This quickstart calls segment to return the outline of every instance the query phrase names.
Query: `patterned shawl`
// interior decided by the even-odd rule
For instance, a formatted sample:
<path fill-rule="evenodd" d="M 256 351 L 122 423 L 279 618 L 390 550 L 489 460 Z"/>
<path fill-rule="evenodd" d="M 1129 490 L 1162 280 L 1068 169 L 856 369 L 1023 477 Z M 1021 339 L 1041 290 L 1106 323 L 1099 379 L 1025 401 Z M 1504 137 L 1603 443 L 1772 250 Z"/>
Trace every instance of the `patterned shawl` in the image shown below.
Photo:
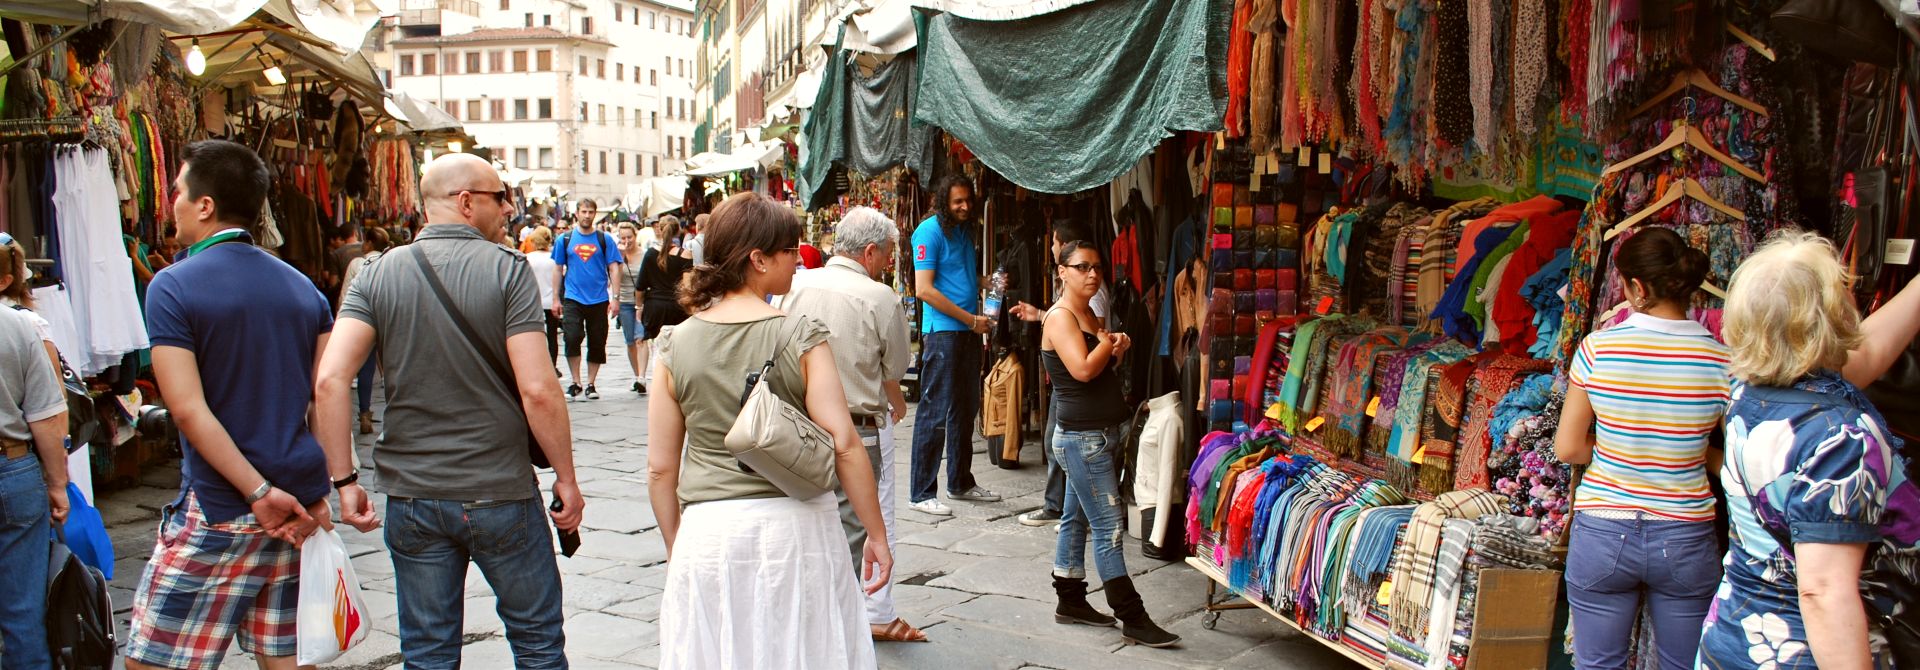
<path fill-rule="evenodd" d="M 1465 413 L 1465 388 L 1473 372 L 1484 362 L 1497 354 L 1490 352 L 1482 352 L 1459 362 L 1443 366 L 1430 376 L 1426 422 L 1422 437 L 1422 448 L 1425 457 L 1422 464 L 1423 486 L 1429 483 L 1425 465 L 1443 457 L 1447 463 L 1452 463 L 1457 446 L 1458 436 Z M 1454 490 L 1448 487 L 1437 487 L 1442 490 Z"/>
<path fill-rule="evenodd" d="M 1440 345 L 1413 359 L 1406 372 L 1399 401 L 1395 408 L 1389 454 L 1392 458 L 1388 464 L 1388 481 L 1403 491 L 1414 490 L 1416 476 L 1415 461 L 1425 406 L 1428 376 L 1435 367 L 1460 361 L 1473 354 L 1473 350 L 1455 340 L 1444 340 Z"/>
<path fill-rule="evenodd" d="M 1322 446 L 1337 455 L 1347 458 L 1357 458 L 1360 454 L 1361 435 L 1367 418 L 1365 408 L 1373 388 L 1374 362 L 1382 353 L 1396 351 L 1405 342 L 1406 330 L 1388 325 L 1345 342 L 1336 358 L 1336 365 L 1329 368 L 1327 390 L 1320 415 L 1328 426 L 1321 438 Z"/>
<path fill-rule="evenodd" d="M 1475 372 L 1469 385 L 1466 420 L 1460 436 L 1458 464 L 1453 470 L 1459 474 L 1442 481 L 1458 488 L 1487 487 L 1489 482 L 1487 460 L 1491 444 L 1490 424 L 1494 407 L 1532 374 L 1551 371 L 1551 362 L 1513 355 L 1503 355 L 1484 364 Z"/>
<path fill-rule="evenodd" d="M 1448 519 L 1477 519 L 1482 515 L 1505 511 L 1507 502 L 1506 497 L 1479 489 L 1442 493 L 1432 502 L 1420 505 L 1409 522 L 1395 560 L 1389 619 L 1396 634 L 1408 640 L 1423 640 L 1428 627 L 1431 601 L 1437 577 L 1436 568 L 1444 521 Z"/>
<path fill-rule="evenodd" d="M 1335 342 L 1372 329 L 1376 325 L 1372 319 L 1364 316 L 1351 316 L 1318 331 L 1306 362 L 1307 368 L 1304 373 L 1302 392 L 1296 403 L 1296 417 L 1303 423 L 1316 414 L 1320 405 L 1329 358 L 1339 351 L 1334 346 Z M 1295 434 L 1307 432 L 1295 429 Z"/>

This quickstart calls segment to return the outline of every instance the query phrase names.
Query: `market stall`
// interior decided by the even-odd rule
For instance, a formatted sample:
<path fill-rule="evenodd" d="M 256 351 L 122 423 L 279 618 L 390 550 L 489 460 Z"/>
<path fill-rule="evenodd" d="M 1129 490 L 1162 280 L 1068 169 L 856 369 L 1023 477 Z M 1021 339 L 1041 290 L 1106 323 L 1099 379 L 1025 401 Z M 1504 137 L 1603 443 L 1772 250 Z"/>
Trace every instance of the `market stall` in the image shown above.
<path fill-rule="evenodd" d="M 260 241 L 326 287 L 325 233 L 372 211 L 384 216 L 418 212 L 412 146 L 382 138 L 384 91 L 364 57 L 356 53 L 367 22 L 381 9 L 368 3 L 197 3 L 192 6 L 131 0 L 60 2 L 46 0 L 0 3 L 0 27 L 4 27 L 4 98 L 0 98 L 0 179 L 5 185 L 0 227 L 24 248 L 33 272 L 33 309 L 50 322 L 52 339 L 85 395 L 74 418 L 75 478 L 111 484 L 136 478 L 141 465 L 172 450 L 170 431 L 150 406 L 161 402 L 147 370 L 143 307 L 145 284 L 173 258 L 171 186 L 186 144 L 216 136 L 246 142 L 268 159 L 276 183 L 272 212 L 262 223 Z"/>
<path fill-rule="evenodd" d="M 1146 343 L 1128 359 L 1129 398 L 1145 415 L 1171 398 L 1185 422 L 1171 459 L 1136 436 L 1121 467 L 1135 532 L 1152 556 L 1188 557 L 1212 595 L 1225 590 L 1370 667 L 1543 667 L 1563 663 L 1568 631 L 1559 571 L 1577 472 L 1554 457 L 1553 442 L 1572 352 L 1581 338 L 1627 316 L 1612 253 L 1639 230 L 1668 227 L 1712 261 L 1688 315 L 1715 332 L 1731 272 L 1769 234 L 1792 226 L 1829 236 L 1863 277 L 1857 295 L 1868 310 L 1911 277 L 1912 106 L 1913 19 L 1894 8 L 1847 29 L 1862 40 L 1819 39 L 1819 27 L 1773 17 L 1783 2 L 1704 3 L 1638 8 L 1585 0 L 1500 2 L 1264 1 L 1045 3 L 950 0 L 921 3 L 914 40 L 882 39 L 910 58 L 879 59 L 848 46 L 890 30 L 871 7 L 838 38 L 802 137 L 801 196 L 825 220 L 852 205 L 888 201 L 905 227 L 932 209 L 917 185 L 957 171 L 979 183 L 984 275 L 1006 273 L 1015 299 L 1044 305 L 1052 295 L 1046 240 L 1056 220 L 1090 229 L 1114 270 L 1107 287 L 1119 298 L 1108 325 Z M 993 456 L 1017 464 L 1021 427 L 1036 429 L 1046 383 L 1035 372 L 1022 385 L 992 387 L 989 428 L 1017 445 Z M 1021 361 L 1038 343 L 1033 327 L 1003 322 L 989 339 L 993 361 Z M 887 85 L 884 66 L 912 63 L 905 84 Z M 912 121 L 864 120 L 867 102 Z M 1652 654 L 1643 630 L 1632 653 Z M 1891 387 L 1877 401 L 1903 402 Z"/>

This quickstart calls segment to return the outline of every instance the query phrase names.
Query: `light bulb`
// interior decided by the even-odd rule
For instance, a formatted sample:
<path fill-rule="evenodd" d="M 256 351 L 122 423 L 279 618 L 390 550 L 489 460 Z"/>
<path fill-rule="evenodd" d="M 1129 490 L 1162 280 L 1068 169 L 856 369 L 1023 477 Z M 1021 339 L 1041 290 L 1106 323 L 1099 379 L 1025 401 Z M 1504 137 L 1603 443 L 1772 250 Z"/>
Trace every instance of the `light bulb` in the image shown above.
<path fill-rule="evenodd" d="M 271 85 L 278 86 L 286 84 L 287 80 L 282 69 L 278 66 L 273 66 L 264 70 L 263 74 L 267 80 Z"/>
<path fill-rule="evenodd" d="M 194 39 L 191 48 L 186 56 L 185 61 L 187 69 L 192 75 L 197 76 L 204 74 L 207 66 L 207 60 L 198 43 L 198 39 Z"/>
<path fill-rule="evenodd" d="M 462 142 L 457 140 L 447 142 L 450 153 L 461 153 L 464 147 Z"/>

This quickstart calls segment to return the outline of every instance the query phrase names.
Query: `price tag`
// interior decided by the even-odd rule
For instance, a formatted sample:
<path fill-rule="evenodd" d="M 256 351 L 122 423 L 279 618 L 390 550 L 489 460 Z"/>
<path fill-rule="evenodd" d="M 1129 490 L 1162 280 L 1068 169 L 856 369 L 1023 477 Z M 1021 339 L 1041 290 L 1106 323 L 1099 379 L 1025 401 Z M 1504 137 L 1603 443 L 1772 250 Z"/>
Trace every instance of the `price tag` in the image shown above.
<path fill-rule="evenodd" d="M 1224 131 L 1216 132 L 1216 141 L 1215 150 L 1224 150 L 1226 147 L 1225 139 L 1226 140 Z"/>
<path fill-rule="evenodd" d="M 1380 400 L 1378 396 L 1371 398 L 1365 410 L 1366 416 L 1371 417 L 1376 416 Z"/>
<path fill-rule="evenodd" d="M 1249 174 L 1249 191 L 1258 193 L 1261 189 L 1261 173 L 1256 170 Z"/>
<path fill-rule="evenodd" d="M 1886 244 L 1885 263 L 1889 265 L 1908 265 L 1911 261 L 1916 240 L 1910 239 L 1889 239 Z"/>
<path fill-rule="evenodd" d="M 1257 175 L 1265 174 L 1268 158 L 1266 154 L 1255 155 L 1254 162 L 1253 173 Z"/>
<path fill-rule="evenodd" d="M 1320 174 L 1330 174 L 1332 167 L 1332 154 L 1328 153 L 1324 153 L 1319 155 L 1318 165 L 1317 169 Z"/>
<path fill-rule="evenodd" d="M 1297 165 L 1301 167 L 1309 167 L 1312 163 L 1312 151 L 1306 147 L 1300 147 L 1296 149 Z"/>
<path fill-rule="evenodd" d="M 1277 403 L 1274 403 L 1269 406 L 1264 415 L 1268 419 L 1275 421 L 1279 421 L 1281 418 L 1281 404 Z"/>
<path fill-rule="evenodd" d="M 1318 429 L 1324 422 L 1324 417 L 1316 416 L 1305 424 L 1304 429 L 1307 432 L 1311 432 Z"/>

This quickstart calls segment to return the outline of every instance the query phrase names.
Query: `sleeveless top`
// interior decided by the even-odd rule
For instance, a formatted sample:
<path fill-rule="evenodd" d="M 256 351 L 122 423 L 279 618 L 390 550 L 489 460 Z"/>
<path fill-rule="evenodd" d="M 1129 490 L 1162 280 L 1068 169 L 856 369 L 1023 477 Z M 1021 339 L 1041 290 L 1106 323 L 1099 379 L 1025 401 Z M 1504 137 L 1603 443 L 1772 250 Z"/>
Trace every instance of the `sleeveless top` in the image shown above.
<path fill-rule="evenodd" d="M 1059 429 L 1074 431 L 1104 430 L 1127 420 L 1133 414 L 1125 402 L 1120 379 L 1114 372 L 1115 360 L 1110 358 L 1108 365 L 1092 381 L 1084 382 L 1075 379 L 1057 352 L 1043 349 L 1041 356 L 1043 366 L 1053 386 L 1053 399 Z M 1082 329 L 1081 333 L 1090 351 L 1098 345 L 1100 339 Z"/>
<path fill-rule="evenodd" d="M 779 497 L 786 494 L 762 476 L 743 471 L 723 441 L 737 417 L 745 393 L 747 375 L 759 371 L 776 346 L 780 347 L 774 369 L 773 390 L 779 398 L 799 408 L 805 408 L 805 386 L 800 370 L 799 356 L 828 339 L 828 328 L 820 321 L 807 317 L 787 342 L 776 342 L 789 316 L 772 316 L 742 323 L 715 323 L 692 317 L 657 339 L 659 360 L 666 365 L 672 380 L 672 391 L 684 416 L 685 438 L 677 494 L 683 506 L 706 501 Z M 693 346 L 677 347 L 672 343 L 685 338 Z"/>

